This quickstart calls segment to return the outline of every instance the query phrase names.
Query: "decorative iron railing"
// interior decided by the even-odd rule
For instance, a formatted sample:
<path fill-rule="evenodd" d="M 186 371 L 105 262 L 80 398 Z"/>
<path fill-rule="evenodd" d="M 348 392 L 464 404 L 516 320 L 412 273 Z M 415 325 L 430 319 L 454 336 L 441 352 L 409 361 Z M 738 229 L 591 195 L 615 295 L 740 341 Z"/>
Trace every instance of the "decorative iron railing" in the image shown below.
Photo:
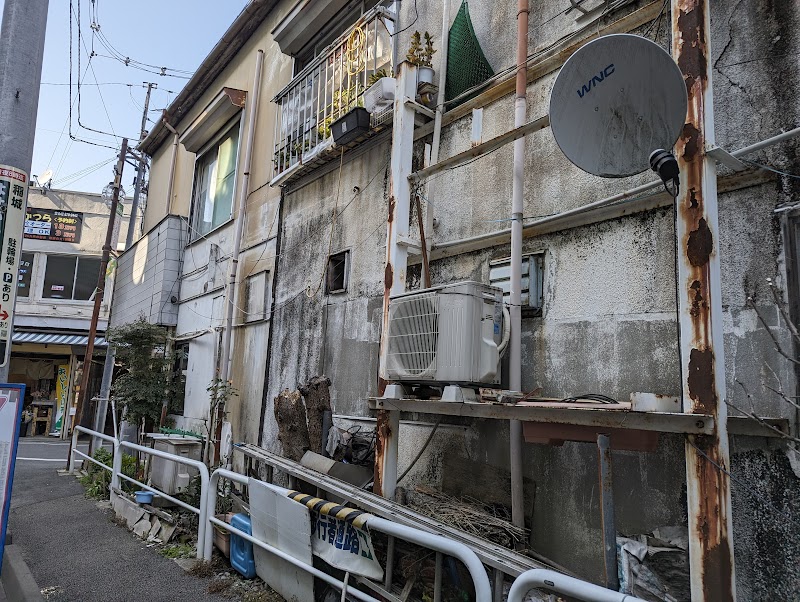
<path fill-rule="evenodd" d="M 363 106 L 363 94 L 372 82 L 381 76 L 392 76 L 392 37 L 394 13 L 381 5 L 368 12 L 350 29 L 329 46 L 324 52 L 297 75 L 272 101 L 278 104 L 273 163 L 273 180 L 278 179 L 295 166 L 310 161 L 332 145 L 330 124 L 356 106 Z"/>

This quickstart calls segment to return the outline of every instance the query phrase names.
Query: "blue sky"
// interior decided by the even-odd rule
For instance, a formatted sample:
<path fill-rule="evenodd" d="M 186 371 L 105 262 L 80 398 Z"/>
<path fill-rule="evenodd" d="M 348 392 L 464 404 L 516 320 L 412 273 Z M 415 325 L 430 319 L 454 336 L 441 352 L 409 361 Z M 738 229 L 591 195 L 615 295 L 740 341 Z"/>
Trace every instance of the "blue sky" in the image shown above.
<path fill-rule="evenodd" d="M 112 54 L 96 36 L 92 41 L 93 5 L 97 22 L 104 37 L 121 55 L 142 63 L 189 72 L 196 68 L 249 0 L 86 0 L 80 0 L 81 22 L 81 76 L 77 69 L 77 25 L 73 17 L 73 42 L 72 75 L 73 81 L 72 134 L 83 140 L 118 148 L 120 140 L 112 135 L 127 136 L 136 143 L 141 122 L 146 80 L 159 85 L 152 95 L 150 117 L 155 120 L 188 80 L 177 77 L 167 77 L 137 69 L 107 57 Z M 98 192 L 113 178 L 113 162 L 101 163 L 114 157 L 116 150 L 70 140 L 68 120 L 70 101 L 70 76 L 70 0 L 50 0 L 41 89 L 32 170 L 32 174 L 43 174 L 48 167 L 54 171 L 53 188 Z M 123 186 L 131 196 L 133 169 L 126 165 Z M 80 123 L 101 133 L 79 127 L 76 80 L 82 76 L 80 99 Z M 92 43 L 98 56 L 93 57 L 87 71 L 87 52 L 92 53 Z M 72 0 L 73 10 L 77 14 L 79 0 Z M 170 72 L 174 75 L 186 76 L 185 72 Z"/>

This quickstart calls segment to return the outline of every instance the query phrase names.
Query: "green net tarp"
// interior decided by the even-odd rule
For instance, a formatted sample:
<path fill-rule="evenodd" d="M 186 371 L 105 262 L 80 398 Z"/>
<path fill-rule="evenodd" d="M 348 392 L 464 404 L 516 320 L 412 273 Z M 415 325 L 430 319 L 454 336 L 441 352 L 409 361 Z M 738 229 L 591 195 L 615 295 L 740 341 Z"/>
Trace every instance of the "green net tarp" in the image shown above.
<path fill-rule="evenodd" d="M 449 36 L 446 83 L 445 90 L 445 100 L 449 101 L 457 97 L 464 92 L 484 82 L 491 77 L 494 73 L 485 56 L 477 39 L 469 13 L 468 2 L 464 0 L 450 29 Z M 448 108 L 453 108 L 477 95 L 480 90 L 474 92 L 449 105 Z"/>

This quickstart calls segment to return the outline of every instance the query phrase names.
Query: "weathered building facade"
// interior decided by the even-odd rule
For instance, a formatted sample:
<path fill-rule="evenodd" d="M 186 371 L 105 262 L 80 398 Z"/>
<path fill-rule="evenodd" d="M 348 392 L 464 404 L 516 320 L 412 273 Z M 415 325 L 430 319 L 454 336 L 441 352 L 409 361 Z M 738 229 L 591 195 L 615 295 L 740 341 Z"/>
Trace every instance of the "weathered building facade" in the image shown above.
<path fill-rule="evenodd" d="M 305 2 L 256 0 L 248 5 L 141 146 L 153 161 L 143 236 L 121 259 L 112 321 L 127 321 L 141 315 L 175 330 L 175 343 L 188 351 L 186 398 L 177 426 L 204 433 L 212 418 L 206 389 L 229 355 L 231 380 L 239 395 L 225 407 L 233 438 L 280 452 L 272 400 L 321 373 L 330 378 L 334 423 L 375 428 L 366 400 L 381 393 L 378 371 L 386 276 L 387 217 L 394 201 L 390 172 L 395 148 L 386 121 L 373 122 L 369 137 L 344 149 L 328 143 L 327 119 L 346 94 L 360 95 L 370 73 L 384 67 L 398 71 L 414 30 L 430 30 L 438 47 L 443 3 Z M 533 270 L 521 327 L 523 390 L 558 399 L 591 392 L 626 401 L 634 391 L 681 396 L 682 382 L 676 295 L 676 233 L 672 198 L 660 191 L 630 195 L 593 212 L 564 213 L 652 181 L 652 173 L 615 180 L 586 175 L 564 157 L 546 126 L 525 137 L 523 252 Z M 796 386 L 793 339 L 778 307 L 789 307 L 798 318 L 797 179 L 745 164 L 745 171 L 719 167 L 719 236 L 725 376 L 730 415 L 739 409 L 787 421 L 797 435 Z M 794 2 L 712 3 L 710 44 L 716 144 L 731 153 L 799 126 L 800 100 L 783 83 L 796 79 L 800 9 Z M 800 479 L 800 458 L 779 438 L 733 434 L 730 440 L 737 589 L 740 599 L 789 598 L 800 589 Z M 433 286 L 470 279 L 489 284 L 510 256 L 508 222 L 512 183 L 511 145 L 420 182 L 421 211 L 432 209 L 430 272 Z M 590 580 L 600 581 L 603 560 L 595 445 L 569 441 L 560 446 L 525 444 L 523 462 L 532 548 Z M 670 6 L 661 2 L 621 2 L 613 9 L 578 16 L 559 0 L 533 5 L 528 36 L 527 120 L 546 117 L 550 91 L 561 64 L 585 41 L 607 33 L 638 33 L 671 49 Z M 497 76 L 471 100 L 444 106 L 440 161 L 512 129 L 516 8 L 511 2 L 469 5 L 476 37 Z M 443 425 L 402 485 L 423 484 L 508 505 L 508 493 L 485 475 L 509 482 L 508 427 L 496 419 Z M 614 452 L 617 530 L 625 534 L 649 533 L 658 527 L 687 524 L 684 435 L 660 434 L 655 452 Z M 797 138 L 780 141 L 743 158 L 798 174 Z M 399 425 L 399 466 L 407 467 L 428 436 L 432 425 L 422 418 Z M 413 156 L 402 158 L 422 168 L 434 128 L 430 120 L 415 128 Z M 408 242 L 407 289 L 420 288 L 423 281 L 418 240 Z M 223 347 L 227 302 L 234 306 L 231 353 Z M 329 81 L 339 96 L 321 104 L 317 90 Z M 233 260 L 236 294 L 225 296 Z M 354 45 L 364 52 L 364 59 L 343 58 Z M 417 216 L 412 212 L 408 236 L 418 237 Z M 440 51 L 433 56 L 433 69 L 442 70 Z M 243 220 L 239 249 L 235 242 L 238 220 Z M 768 279 L 777 287 L 780 305 L 776 304 Z"/>

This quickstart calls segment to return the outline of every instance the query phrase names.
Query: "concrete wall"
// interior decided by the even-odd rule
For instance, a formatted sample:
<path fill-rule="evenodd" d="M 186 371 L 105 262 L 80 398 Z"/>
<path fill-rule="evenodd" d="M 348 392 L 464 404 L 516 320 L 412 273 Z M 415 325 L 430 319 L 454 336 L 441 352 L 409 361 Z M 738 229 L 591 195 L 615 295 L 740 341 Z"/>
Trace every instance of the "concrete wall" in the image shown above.
<path fill-rule="evenodd" d="M 23 238 L 23 252 L 35 254 L 32 268 L 30 297 L 17 297 L 15 327 L 25 327 L 84 330 L 89 330 L 93 301 L 66 300 L 42 298 L 42 289 L 45 277 L 46 255 L 57 254 L 101 257 L 106 235 L 110 211 L 101 195 L 83 192 L 30 188 L 27 207 L 34 209 L 49 209 L 84 213 L 79 243 L 60 242 Z M 105 329 L 108 319 L 112 288 L 110 280 L 106 285 L 106 294 L 102 305 L 98 326 L 101 331 Z M 123 248 L 128 225 L 128 218 L 126 214 L 121 221 L 119 239 Z"/>

